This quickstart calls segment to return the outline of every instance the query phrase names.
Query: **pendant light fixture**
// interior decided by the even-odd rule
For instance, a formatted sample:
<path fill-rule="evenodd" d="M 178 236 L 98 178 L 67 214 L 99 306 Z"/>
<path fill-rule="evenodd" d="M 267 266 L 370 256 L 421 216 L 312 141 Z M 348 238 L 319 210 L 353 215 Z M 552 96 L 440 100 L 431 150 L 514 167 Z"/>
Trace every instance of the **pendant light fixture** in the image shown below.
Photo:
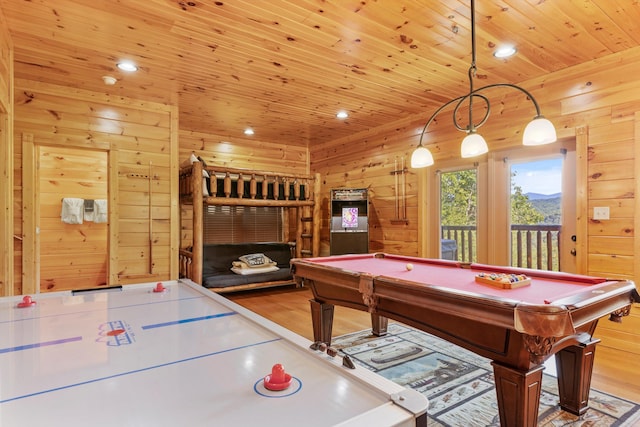
<path fill-rule="evenodd" d="M 515 89 L 525 94 L 535 107 L 536 115 L 526 127 L 523 134 L 523 145 L 529 146 L 534 145 L 540 145 L 555 142 L 557 138 L 555 129 L 552 123 L 542 116 L 538 103 L 528 91 L 516 85 L 508 83 L 493 84 L 474 89 L 474 79 L 476 75 L 476 45 L 475 22 L 475 0 L 471 0 L 471 27 L 472 49 L 472 60 L 468 71 L 469 87 L 468 93 L 448 101 L 437 109 L 428 120 L 421 133 L 418 146 L 412 155 L 411 162 L 411 168 L 420 168 L 432 165 L 434 161 L 431 152 L 423 144 L 423 138 L 429 126 L 442 110 L 455 104 L 453 111 L 453 121 L 455 128 L 468 134 L 461 143 L 461 156 L 465 158 L 474 157 L 486 153 L 488 149 L 485 139 L 477 131 L 488 119 L 490 112 L 490 101 L 482 92 L 489 89 L 503 87 Z M 474 123 L 473 112 L 473 105 L 474 99 L 483 101 L 486 107 L 486 111 L 479 123 Z M 466 128 L 460 126 L 456 120 L 458 110 L 464 103 L 468 103 L 468 124 Z"/>

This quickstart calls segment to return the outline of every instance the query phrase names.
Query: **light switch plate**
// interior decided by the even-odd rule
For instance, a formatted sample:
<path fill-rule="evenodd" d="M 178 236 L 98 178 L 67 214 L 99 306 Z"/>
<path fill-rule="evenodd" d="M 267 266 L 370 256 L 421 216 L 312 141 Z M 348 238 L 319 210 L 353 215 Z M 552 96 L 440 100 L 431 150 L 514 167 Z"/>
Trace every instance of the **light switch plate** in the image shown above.
<path fill-rule="evenodd" d="M 609 207 L 594 207 L 593 210 L 593 219 L 596 220 L 607 220 L 610 218 L 610 214 Z"/>

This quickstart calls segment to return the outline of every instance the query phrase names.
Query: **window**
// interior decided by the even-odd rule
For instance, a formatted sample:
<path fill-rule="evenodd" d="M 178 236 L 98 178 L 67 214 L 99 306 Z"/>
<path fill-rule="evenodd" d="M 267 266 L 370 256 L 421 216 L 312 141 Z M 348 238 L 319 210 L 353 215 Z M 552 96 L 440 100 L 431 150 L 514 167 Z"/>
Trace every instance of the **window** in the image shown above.
<path fill-rule="evenodd" d="M 203 220 L 203 243 L 232 243 L 255 242 L 279 242 L 283 240 L 283 208 L 279 207 L 228 206 L 206 206 Z"/>

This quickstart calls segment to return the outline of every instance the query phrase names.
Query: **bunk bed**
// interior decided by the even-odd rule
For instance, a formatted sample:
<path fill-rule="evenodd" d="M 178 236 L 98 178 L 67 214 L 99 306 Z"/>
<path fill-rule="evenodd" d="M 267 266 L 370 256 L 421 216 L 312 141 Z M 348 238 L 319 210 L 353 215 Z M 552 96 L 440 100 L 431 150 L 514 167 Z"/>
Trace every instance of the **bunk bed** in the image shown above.
<path fill-rule="evenodd" d="M 318 256 L 320 243 L 320 175 L 300 175 L 207 166 L 201 161 L 194 161 L 181 169 L 179 175 L 179 191 L 181 207 L 181 248 L 179 252 L 179 274 L 218 293 L 285 285 L 295 283 L 289 275 L 272 280 L 267 276 L 256 275 L 242 280 L 238 277 L 223 276 L 230 273 L 231 265 L 222 272 L 219 264 L 222 259 L 219 255 L 224 253 L 225 257 L 236 257 L 233 253 L 235 246 L 224 243 L 203 245 L 204 212 L 207 205 L 230 206 L 274 206 L 283 208 L 284 235 L 283 242 L 260 243 L 244 242 L 236 246 L 246 249 L 247 245 L 253 250 L 272 250 L 279 268 L 289 270 L 288 260 L 292 257 L 301 258 Z M 291 252 L 289 257 L 284 254 L 283 245 Z"/>

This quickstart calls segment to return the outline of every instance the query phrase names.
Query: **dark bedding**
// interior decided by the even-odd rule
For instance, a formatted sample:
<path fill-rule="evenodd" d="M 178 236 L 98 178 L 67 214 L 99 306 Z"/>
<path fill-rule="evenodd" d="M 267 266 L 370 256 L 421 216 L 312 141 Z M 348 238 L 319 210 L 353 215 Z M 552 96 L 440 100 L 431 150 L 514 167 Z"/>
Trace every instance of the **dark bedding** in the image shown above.
<path fill-rule="evenodd" d="M 220 288 L 257 283 L 279 281 L 294 281 L 290 269 L 290 262 L 292 255 L 291 246 L 287 243 L 238 243 L 236 244 L 204 244 L 203 249 L 203 286 L 209 288 Z M 241 256 L 256 253 L 261 253 L 277 263 L 278 271 L 244 275 L 235 273 L 230 270 L 234 262 Z"/>

